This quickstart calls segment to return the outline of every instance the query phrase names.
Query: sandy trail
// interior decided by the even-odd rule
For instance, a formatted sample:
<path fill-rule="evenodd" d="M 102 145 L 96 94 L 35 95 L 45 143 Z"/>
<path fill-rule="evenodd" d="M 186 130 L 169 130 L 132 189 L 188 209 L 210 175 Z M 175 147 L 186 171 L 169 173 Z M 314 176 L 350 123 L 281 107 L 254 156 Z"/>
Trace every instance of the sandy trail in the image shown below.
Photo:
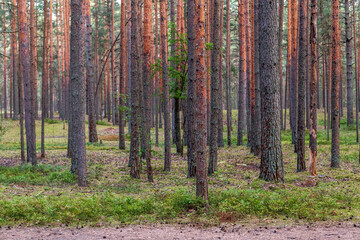
<path fill-rule="evenodd" d="M 252 239 L 270 240 L 289 239 L 308 240 L 322 239 L 326 240 L 339 239 L 360 239 L 360 226 L 353 225 L 319 226 L 301 226 L 268 228 L 266 227 L 249 228 L 237 226 L 217 228 L 204 228 L 204 229 L 186 226 L 184 227 L 162 226 L 158 227 L 142 226 L 128 226 L 121 228 L 80 228 L 82 229 L 68 228 L 4 228 L 0 228 L 0 239 L 4 240 L 11 239 L 34 239 L 78 240 L 109 239 L 129 239 L 133 240 L 150 239 L 162 240 L 163 239 L 175 240 L 190 239 L 202 240 L 209 239 L 227 239 L 231 240 L 235 239 L 254 240 Z"/>

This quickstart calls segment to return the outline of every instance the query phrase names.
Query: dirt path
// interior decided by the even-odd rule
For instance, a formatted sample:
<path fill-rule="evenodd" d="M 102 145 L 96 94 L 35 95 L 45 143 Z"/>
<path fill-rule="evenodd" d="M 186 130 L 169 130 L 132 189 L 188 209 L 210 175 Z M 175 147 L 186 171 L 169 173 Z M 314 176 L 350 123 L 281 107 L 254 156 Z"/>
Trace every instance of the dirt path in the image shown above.
<path fill-rule="evenodd" d="M 129 226 L 122 228 L 84 228 L 80 229 L 64 228 L 0 228 L 0 239 L 4 240 L 11 239 L 37 239 L 78 240 L 109 239 L 131 239 L 135 240 L 142 239 L 154 239 L 158 240 L 167 239 L 171 240 L 194 239 L 224 239 L 228 240 L 239 239 L 250 240 L 259 239 L 263 240 L 296 239 L 302 240 L 309 239 L 313 240 L 322 239 L 326 240 L 339 239 L 360 239 L 360 226 L 352 225 L 339 225 L 335 226 L 318 226 L 314 227 L 300 226 L 293 227 L 263 228 L 249 229 L 239 226 L 235 226 L 228 228 L 220 228 L 202 229 L 190 227 L 180 227 L 164 226 L 160 227 L 136 226 Z"/>

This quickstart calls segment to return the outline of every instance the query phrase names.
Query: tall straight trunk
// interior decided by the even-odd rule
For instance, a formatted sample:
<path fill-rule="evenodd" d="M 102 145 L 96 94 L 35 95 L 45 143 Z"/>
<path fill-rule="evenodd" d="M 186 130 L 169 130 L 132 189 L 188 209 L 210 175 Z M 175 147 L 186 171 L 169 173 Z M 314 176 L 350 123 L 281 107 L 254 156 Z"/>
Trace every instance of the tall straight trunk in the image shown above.
<path fill-rule="evenodd" d="M 140 101 L 139 89 L 138 76 L 137 68 L 139 59 L 137 44 L 138 40 L 137 38 L 138 24 L 138 0 L 131 0 L 131 99 L 131 134 L 130 157 L 130 166 L 131 164 L 130 176 L 134 178 L 140 178 L 139 153 L 139 132 L 138 119 L 140 111 L 139 101 Z"/>
<path fill-rule="evenodd" d="M 251 0 L 251 10 L 250 8 L 251 14 L 250 12 L 251 20 L 251 37 L 250 35 L 251 41 L 251 55 L 250 53 L 251 58 L 250 63 L 251 61 L 251 75 L 249 88 L 250 94 L 250 98 L 247 100 L 250 101 L 251 122 L 252 129 L 251 127 L 252 143 L 251 148 L 251 152 L 254 153 L 254 151 L 256 143 L 256 137 L 255 132 L 258 130 L 255 130 L 255 48 L 255 20 L 254 16 L 255 10 L 255 0 Z"/>
<path fill-rule="evenodd" d="M 318 102 L 317 102 L 318 72 L 318 65 L 317 42 L 317 0 L 311 0 L 311 9 L 310 32 L 311 57 L 311 66 L 310 64 L 311 71 L 310 80 L 311 78 L 310 85 L 310 132 L 309 155 L 309 173 L 313 176 L 317 175 L 316 169 L 317 147 L 317 106 Z"/>
<path fill-rule="evenodd" d="M 16 18 L 17 20 L 17 7 L 16 0 L 13 0 L 12 3 L 14 7 L 12 12 L 13 12 L 12 16 L 11 25 L 12 30 L 11 37 L 11 45 L 12 73 L 12 98 L 13 116 L 13 120 L 17 120 L 18 119 L 19 109 L 18 87 L 18 83 L 17 76 L 18 78 L 17 51 L 17 39 L 16 35 L 17 29 L 16 27 L 17 23 Z"/>
<path fill-rule="evenodd" d="M 64 116 L 62 104 L 62 83 L 61 60 L 62 62 L 61 57 L 62 51 L 60 51 L 60 36 L 61 32 L 59 32 L 59 10 L 60 6 L 59 4 L 59 0 L 57 0 L 56 3 L 57 7 L 56 12 L 56 35 L 57 45 L 56 49 L 57 55 L 57 85 L 58 87 L 57 108 L 59 112 L 59 115 L 61 119 L 64 119 Z"/>
<path fill-rule="evenodd" d="M 231 42 L 230 35 L 231 35 L 230 30 L 231 32 L 230 23 L 230 0 L 226 0 L 226 52 L 226 74 L 225 79 L 226 91 L 226 103 L 227 123 L 227 142 L 228 146 L 231 146 L 231 105 L 230 95 L 231 91 L 230 92 L 231 73 L 230 57 L 231 53 L 230 50 L 231 46 Z"/>
<path fill-rule="evenodd" d="M 125 1 L 121 1 L 121 25 L 120 29 L 121 33 L 120 46 L 120 70 L 119 74 L 120 78 L 119 85 L 119 90 L 120 94 L 119 101 L 119 105 L 120 107 L 124 107 L 125 99 L 125 88 L 126 74 L 127 70 L 126 69 L 125 60 L 127 56 L 126 49 L 127 51 L 126 38 L 126 25 L 125 20 L 126 22 L 125 9 Z M 119 115 L 119 149 L 125 149 L 125 134 L 124 130 L 125 124 L 125 112 L 122 110 L 120 110 Z"/>
<path fill-rule="evenodd" d="M 155 73 L 155 106 L 156 110 L 155 123 L 155 144 L 158 145 L 159 143 L 159 120 L 161 119 L 160 110 L 160 84 L 159 73 Z M 158 62 L 159 58 L 159 51 L 158 47 L 159 43 L 158 24 L 158 1 L 154 0 L 155 23 L 155 62 Z"/>
<path fill-rule="evenodd" d="M 310 63 L 311 59 L 310 46 L 310 28 L 309 30 L 310 24 L 310 12 L 309 8 L 310 4 L 310 0 L 306 0 L 306 14 L 305 12 L 306 18 L 306 66 L 306 106 L 306 128 L 310 130 L 310 70 Z"/>
<path fill-rule="evenodd" d="M 49 31 L 48 30 L 47 31 L 49 22 L 48 21 L 48 1 L 44 0 L 44 22 L 43 27 L 44 25 L 43 38 L 43 64 L 42 73 L 41 104 L 41 157 L 44 158 L 45 156 L 45 119 L 49 116 L 47 115 L 48 111 L 48 66 L 49 68 L 48 61 L 48 43 L 49 45 L 48 35 Z"/>
<path fill-rule="evenodd" d="M 170 111 L 169 88 L 168 70 L 167 55 L 167 0 L 160 0 L 160 27 L 161 37 L 162 67 L 163 89 L 163 98 L 164 120 L 164 126 L 165 124 L 164 132 L 165 138 L 164 171 L 170 171 L 171 167 L 171 136 L 170 127 L 171 129 L 170 120 Z"/>
<path fill-rule="evenodd" d="M 196 35 L 195 31 L 196 27 L 195 17 L 196 0 L 187 0 L 188 13 L 187 14 L 187 29 L 188 51 L 188 75 L 187 90 L 188 88 L 187 97 L 187 112 L 188 114 L 187 119 L 188 123 L 187 134 L 187 143 L 188 149 L 187 154 L 188 162 L 188 172 L 187 176 L 190 178 L 195 177 L 196 173 L 196 137 L 195 133 L 196 113 L 196 105 L 197 101 L 196 90 L 196 52 Z"/>
<path fill-rule="evenodd" d="M 90 6 L 90 0 L 85 0 L 85 13 L 86 39 L 86 81 L 88 96 L 88 113 L 89 135 L 89 142 L 97 142 L 98 140 L 96 124 L 95 99 L 95 79 L 93 71 L 93 65 L 94 61 L 93 57 L 92 40 L 91 15 Z"/>
<path fill-rule="evenodd" d="M 238 94 L 239 92 L 238 105 L 238 124 L 237 145 L 239 146 L 243 144 L 244 123 L 245 115 L 245 109 L 246 105 L 245 100 L 246 93 L 245 91 L 247 75 L 246 72 L 246 35 L 245 30 L 246 30 L 245 26 L 244 5 L 244 1 L 239 1 L 238 9 L 239 19 L 239 89 Z"/>
<path fill-rule="evenodd" d="M 281 125 L 282 127 L 283 119 L 283 83 L 282 64 L 282 51 L 283 31 L 283 20 L 284 4 L 284 0 L 279 0 L 279 11 L 278 36 L 278 59 L 279 57 L 278 64 L 279 77 L 280 81 L 279 80 L 280 88 L 280 117 Z"/>
<path fill-rule="evenodd" d="M 293 0 L 289 0 L 288 3 L 287 25 L 288 34 L 287 35 L 287 54 L 286 73 L 285 100 L 284 107 L 285 111 L 284 124 L 283 128 L 285 131 L 286 127 L 286 123 L 287 119 L 286 117 L 288 105 L 288 99 L 290 101 L 290 97 L 287 97 L 287 95 L 290 95 L 290 84 L 291 86 L 290 79 L 290 71 L 292 63 L 291 64 L 292 58 L 291 59 L 292 49 L 292 37 L 293 31 L 292 24 L 293 26 L 291 12 L 292 8 L 291 2 L 289 2 Z M 291 114 L 292 110 L 289 111 L 289 112 L 291 125 L 293 120 L 291 118 Z M 291 104 L 291 102 L 290 105 L 290 109 L 292 109 Z M 291 129 L 293 129 L 292 128 L 290 125 Z"/>
<path fill-rule="evenodd" d="M 196 49 L 195 48 L 196 84 L 196 110 L 195 114 L 196 124 L 195 128 L 196 156 L 196 196 L 208 201 L 208 184 L 206 172 L 207 124 L 207 101 L 206 97 L 207 85 L 206 75 L 205 52 L 205 4 L 205 0 L 196 0 L 195 17 L 195 25 L 197 32 L 195 39 L 195 43 Z"/>
<path fill-rule="evenodd" d="M 144 33 L 143 40 L 144 38 L 143 47 L 144 60 L 143 65 L 144 69 L 143 80 L 143 90 L 145 110 L 143 121 L 143 133 L 142 138 L 144 138 L 145 148 L 144 150 L 147 167 L 148 179 L 149 182 L 153 182 L 153 176 L 151 164 L 151 156 L 150 135 L 151 121 L 150 123 L 151 115 L 151 79 L 152 81 L 151 74 L 151 61 L 152 33 L 151 28 L 152 30 L 152 4 L 151 0 L 144 0 Z"/>
<path fill-rule="evenodd" d="M 214 12 L 213 17 L 213 29 L 212 34 L 213 48 L 211 52 L 211 106 L 211 110 L 210 117 L 211 115 L 210 124 L 210 142 L 209 161 L 208 174 L 210 175 L 214 174 L 217 170 L 218 148 L 218 127 L 219 121 L 220 109 L 221 100 L 220 95 L 220 78 L 219 74 L 220 60 L 220 45 L 221 41 L 219 36 L 222 35 L 220 31 L 220 0 L 213 0 L 214 3 L 213 8 Z"/>
<path fill-rule="evenodd" d="M 262 132 L 261 145 L 262 149 L 260 171 L 260 178 L 269 181 L 283 181 L 284 179 L 281 140 L 280 113 L 280 93 L 278 81 L 278 67 L 274 63 L 278 61 L 277 40 L 277 29 L 276 24 L 277 20 L 276 1 L 268 0 L 259 0 L 259 28 L 260 76 L 262 80 L 261 86 Z"/>
<path fill-rule="evenodd" d="M 53 0 L 49 0 L 49 14 L 48 18 L 49 24 L 48 22 L 49 40 L 49 78 L 50 84 L 49 88 L 50 92 L 49 98 L 49 102 L 50 118 L 53 119 L 54 115 L 54 92 L 53 65 L 53 28 L 52 24 Z"/>
<path fill-rule="evenodd" d="M 249 0 L 245 0 L 244 5 L 245 30 L 245 34 L 246 56 L 246 117 L 247 139 L 247 147 L 251 147 L 252 143 L 251 124 L 251 115 L 250 105 L 251 103 L 250 98 L 250 93 L 251 71 L 251 60 L 250 56 L 251 48 L 250 39 L 251 41 L 250 34 L 250 23 L 249 16 L 250 18 L 249 7 Z"/>
<path fill-rule="evenodd" d="M 112 113 L 112 121 L 114 125 L 118 120 L 117 105 L 118 105 L 117 86 L 117 82 L 115 74 L 115 53 L 114 48 L 111 48 L 111 76 L 112 82 L 111 80 L 112 86 L 112 92 L 111 96 L 112 100 L 111 99 L 112 107 L 111 111 Z M 110 18 L 110 33 L 109 31 L 110 37 L 110 46 L 112 46 L 114 39 L 114 1 L 116 0 L 109 0 L 111 1 Z"/>
<path fill-rule="evenodd" d="M 219 67 L 219 71 L 218 76 L 219 74 L 220 88 L 219 99 L 220 108 L 220 112 L 218 120 L 218 147 L 224 147 L 223 132 L 223 109 L 224 111 L 223 102 L 223 91 L 224 87 L 223 80 L 223 64 L 222 66 L 223 59 L 223 55 L 221 49 L 223 46 L 223 29 L 224 9 L 224 0 L 220 0 L 220 31 L 219 29 L 220 35 L 220 53 Z"/>
<path fill-rule="evenodd" d="M 37 165 L 36 150 L 36 142 L 35 119 L 34 95 L 33 86 L 34 81 L 31 74 L 30 57 L 29 51 L 28 28 L 28 23 L 27 14 L 26 3 L 22 1 L 18 1 L 18 10 L 19 32 L 19 50 L 21 57 L 21 72 L 19 72 L 21 77 L 20 81 L 21 85 L 19 88 L 22 103 L 20 105 L 20 114 L 22 119 L 24 103 L 25 103 L 25 124 L 26 132 L 27 154 L 27 161 L 32 163 L 33 167 Z"/>
<path fill-rule="evenodd" d="M 78 183 L 79 186 L 86 186 L 86 155 L 85 122 L 85 110 L 86 92 L 85 63 L 85 58 L 84 54 L 85 48 L 85 36 L 86 34 L 84 16 L 85 18 L 85 0 L 71 0 L 71 37 L 70 41 L 72 45 L 70 59 L 70 101 L 70 112 L 71 116 L 70 119 L 73 125 L 73 138 L 68 140 L 73 141 L 73 151 L 71 156 L 72 160 L 72 163 L 75 163 L 77 167 Z"/>
<path fill-rule="evenodd" d="M 98 54 L 99 44 L 98 22 L 98 0 L 95 0 L 94 7 L 95 11 L 94 9 L 95 30 L 95 34 L 94 38 L 95 42 L 94 47 L 94 55 L 95 61 L 94 59 L 95 69 L 95 77 L 96 81 L 98 81 L 99 72 L 98 74 L 99 63 L 99 58 Z M 99 117 L 99 114 L 101 114 L 101 100 L 100 96 L 101 90 L 99 91 L 95 91 L 95 104 L 96 118 L 98 121 Z"/>
<path fill-rule="evenodd" d="M 254 129 L 254 141 L 253 152 L 255 156 L 260 156 L 262 151 L 261 144 L 261 140 L 262 136 L 261 129 L 262 124 L 261 119 L 261 105 L 262 107 L 260 92 L 260 51 L 259 49 L 260 33 L 259 18 L 260 20 L 259 11 L 259 0 L 255 0 L 254 7 L 254 61 L 255 83 L 255 110 L 254 125 L 253 123 Z"/>
<path fill-rule="evenodd" d="M 3 64 L 4 82 L 3 89 L 4 111 L 4 118 L 6 119 L 8 118 L 7 109 L 7 86 L 7 56 L 6 58 L 7 53 L 5 45 L 6 46 L 7 46 L 6 41 L 6 23 L 5 12 L 6 8 L 4 3 L 3 10 L 4 10 L 3 19 L 3 32 L 4 30 L 3 37 L 3 56 Z"/>
<path fill-rule="evenodd" d="M 332 0 L 332 30 L 333 28 L 332 37 L 332 74 L 331 83 L 331 107 L 332 129 L 331 156 L 331 167 L 336 168 L 340 168 L 340 160 L 339 137 L 340 111 L 339 101 L 340 93 L 340 85 L 341 63 L 340 65 L 341 57 L 341 50 L 340 23 L 340 11 L 339 0 Z"/>
<path fill-rule="evenodd" d="M 298 25 L 298 18 L 297 20 L 298 13 L 297 0 L 291 0 L 290 6 L 291 12 L 290 10 L 291 16 L 291 45 L 292 45 L 291 49 L 290 81 L 289 80 L 290 86 L 290 123 L 292 130 L 292 142 L 296 147 L 297 135 L 297 127 L 298 119 L 297 115 L 298 111 L 298 84 L 297 73 L 298 69 L 297 64 L 297 41 L 298 33 L 297 29 Z"/>
<path fill-rule="evenodd" d="M 351 23 L 349 5 L 349 0 L 345 0 L 345 27 L 346 49 L 346 54 L 347 76 L 347 125 L 350 126 L 354 124 L 353 107 L 353 89 L 352 68 L 352 38 Z"/>
<path fill-rule="evenodd" d="M 354 36 L 353 41 L 354 39 L 354 49 L 355 67 L 355 85 L 356 93 L 355 97 L 356 109 L 356 138 L 358 143 L 359 141 L 359 104 L 358 100 L 359 96 L 359 92 L 358 73 L 359 73 L 358 64 L 357 47 L 356 48 L 357 40 L 357 36 L 356 21 L 355 2 L 354 0 L 353 2 L 353 26 Z"/>
<path fill-rule="evenodd" d="M 299 3 L 300 16 L 299 43 L 299 52 L 298 65 L 299 63 L 298 72 L 298 108 L 297 141 L 296 140 L 297 148 L 297 172 L 306 171 L 305 158 L 305 123 L 306 89 L 306 73 L 307 69 L 306 65 L 307 59 L 306 29 L 306 0 L 300 0 Z"/>
<path fill-rule="evenodd" d="M 331 101 L 331 85 L 332 71 L 331 73 L 332 66 L 331 62 L 332 56 L 332 52 L 330 48 L 331 44 L 329 44 L 329 48 L 327 49 L 328 55 L 326 66 L 327 66 L 326 72 L 327 72 L 326 80 L 327 86 L 326 84 L 327 90 L 326 88 L 327 94 L 327 139 L 329 142 L 330 138 L 330 130 L 331 126 L 330 119 L 331 114 L 330 111 L 332 102 Z"/>
<path fill-rule="evenodd" d="M 18 80 L 19 106 L 20 126 L 20 134 L 21 154 L 21 162 L 25 164 L 25 155 L 24 136 L 24 98 L 22 73 L 21 62 L 21 56 L 19 53 L 18 58 Z M 18 18 L 24 17 L 23 12 L 19 13 L 20 10 L 18 9 Z M 19 47 L 21 44 L 20 40 L 24 40 L 19 38 Z M 24 7 L 20 3 L 18 6 Z M 20 13 L 21 15 L 20 17 L 19 15 Z M 20 25 L 20 20 L 19 23 Z M 23 24 L 22 27 L 24 26 Z"/>

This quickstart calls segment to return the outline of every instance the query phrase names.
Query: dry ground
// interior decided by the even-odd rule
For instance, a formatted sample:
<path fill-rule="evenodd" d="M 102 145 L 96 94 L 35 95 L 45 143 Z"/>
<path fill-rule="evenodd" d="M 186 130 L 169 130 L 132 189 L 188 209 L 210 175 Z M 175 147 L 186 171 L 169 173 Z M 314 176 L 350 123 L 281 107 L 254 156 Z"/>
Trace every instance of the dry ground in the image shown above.
<path fill-rule="evenodd" d="M 186 226 L 182 227 L 164 226 L 157 227 L 153 226 L 129 226 L 117 228 L 81 228 L 79 229 L 73 228 L 4 228 L 0 229 L 0 239 L 4 240 L 21 239 L 51 239 L 72 240 L 119 239 L 131 239 L 135 240 L 146 239 L 167 239 L 171 240 L 192 239 L 226 239 L 231 240 L 236 239 L 253 240 L 257 239 L 266 240 L 299 239 L 303 240 L 308 239 L 314 240 L 351 239 L 360 239 L 360 227 L 355 225 L 310 226 L 276 227 L 260 227 L 252 228 L 239 226 L 235 225 L 230 227 L 206 228 L 204 229 Z"/>

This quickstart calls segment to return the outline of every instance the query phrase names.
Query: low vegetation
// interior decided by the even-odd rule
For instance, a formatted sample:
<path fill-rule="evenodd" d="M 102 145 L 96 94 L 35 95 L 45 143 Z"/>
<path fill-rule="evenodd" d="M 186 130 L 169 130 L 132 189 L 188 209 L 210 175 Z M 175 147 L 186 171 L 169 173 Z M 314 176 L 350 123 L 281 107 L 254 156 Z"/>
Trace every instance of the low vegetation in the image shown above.
<path fill-rule="evenodd" d="M 101 143 L 87 144 L 88 178 L 89 187 L 83 188 L 78 187 L 76 177 L 70 173 L 70 160 L 66 157 L 67 125 L 63 130 L 63 122 L 46 122 L 46 158 L 42 159 L 36 168 L 27 164 L 21 165 L 19 158 L 20 149 L 18 121 L 1 121 L 2 132 L 7 131 L 1 138 L 0 179 L 0 226 L 9 225 L 40 225 L 61 226 L 66 225 L 75 226 L 82 225 L 99 226 L 106 225 L 159 223 L 194 223 L 207 226 L 219 224 L 223 222 L 233 222 L 258 220 L 262 223 L 304 221 L 308 222 L 329 221 L 359 221 L 360 205 L 358 147 L 354 129 L 346 127 L 346 121 L 341 121 L 341 169 L 330 169 L 330 142 L 322 125 L 322 120 L 319 120 L 318 177 L 310 177 L 307 172 L 296 173 L 296 155 L 291 144 L 291 130 L 283 131 L 282 140 L 285 175 L 285 183 L 270 183 L 258 179 L 259 159 L 253 156 L 245 146 L 236 147 L 236 132 L 233 132 L 233 146 L 220 149 L 218 171 L 214 175 L 209 177 L 209 210 L 204 212 L 202 200 L 195 197 L 195 180 L 186 178 L 187 168 L 186 158 L 173 154 L 172 171 L 168 173 L 163 171 L 163 146 L 152 146 L 154 177 L 154 184 L 146 181 L 145 162 L 142 162 L 142 178 L 138 180 L 130 178 L 128 171 L 129 139 L 126 139 L 126 151 L 120 151 L 117 147 L 118 142 L 106 136 L 117 136 L 117 126 L 97 125 Z M 160 143 L 164 141 L 161 133 Z"/>

